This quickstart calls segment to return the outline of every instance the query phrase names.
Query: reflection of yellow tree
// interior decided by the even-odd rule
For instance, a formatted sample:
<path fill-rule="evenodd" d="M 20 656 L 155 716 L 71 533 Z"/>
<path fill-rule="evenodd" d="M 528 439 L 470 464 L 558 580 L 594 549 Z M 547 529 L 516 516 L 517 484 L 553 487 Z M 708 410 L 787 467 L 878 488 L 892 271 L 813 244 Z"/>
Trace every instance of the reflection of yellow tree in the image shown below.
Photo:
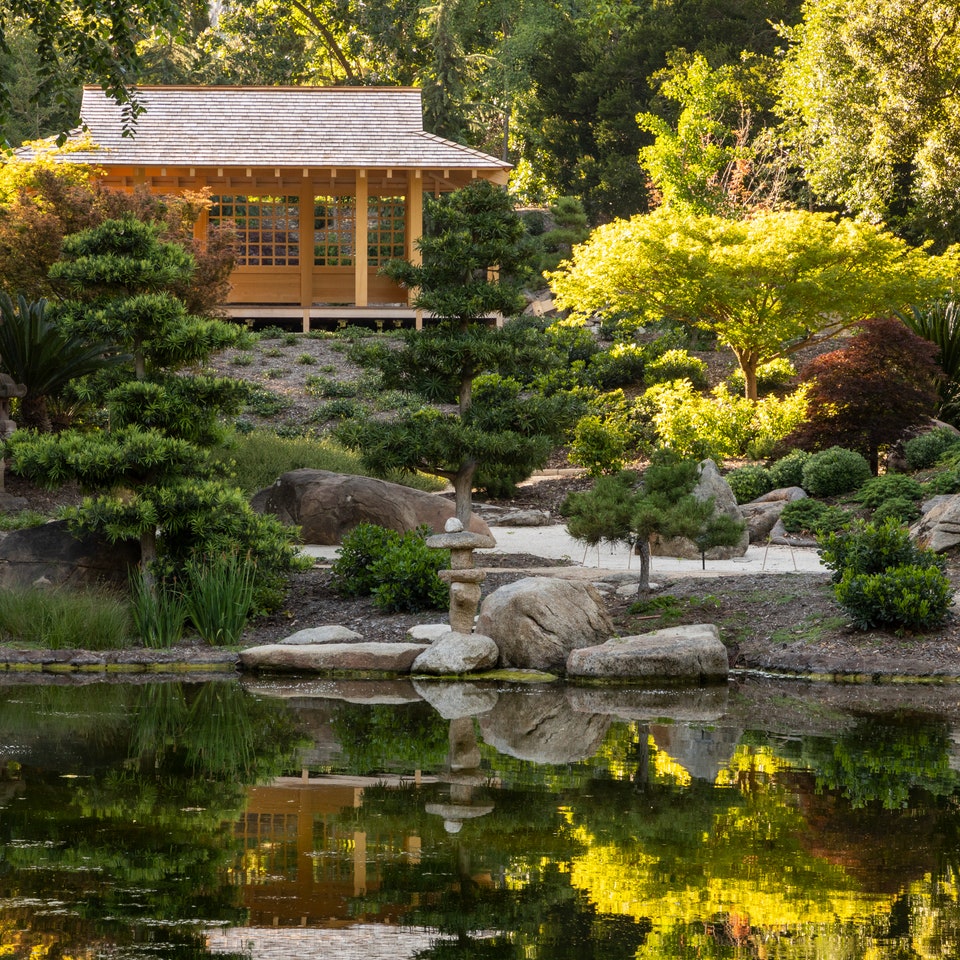
<path fill-rule="evenodd" d="M 740 746 L 717 785 L 731 787 L 727 805 L 715 811 L 707 830 L 699 829 L 694 821 L 684 835 L 678 835 L 674 808 L 670 805 L 640 825 L 633 840 L 608 842 L 591 831 L 588 814 L 576 827 L 585 851 L 571 862 L 572 883 L 587 893 L 601 912 L 659 919 L 647 943 L 652 956 L 673 954 L 680 934 L 689 948 L 713 949 L 719 941 L 729 946 L 743 946 L 789 933 L 796 943 L 815 936 L 855 937 L 853 921 L 872 916 L 878 921 L 890 911 L 891 897 L 864 891 L 842 868 L 823 861 L 805 851 L 798 840 L 806 827 L 802 816 L 775 774 L 791 767 L 771 749 Z M 649 765 L 658 782 L 682 784 L 687 777 L 679 765 L 656 750 Z"/>

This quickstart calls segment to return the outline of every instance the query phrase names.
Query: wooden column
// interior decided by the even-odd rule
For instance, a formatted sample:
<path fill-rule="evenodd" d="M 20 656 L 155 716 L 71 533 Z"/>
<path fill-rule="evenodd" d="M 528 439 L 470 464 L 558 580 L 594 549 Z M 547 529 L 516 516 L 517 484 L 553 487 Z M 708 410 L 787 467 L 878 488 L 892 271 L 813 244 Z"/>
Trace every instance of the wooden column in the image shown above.
<path fill-rule="evenodd" d="M 298 219 L 298 259 L 300 274 L 300 304 L 304 309 L 304 323 L 305 331 L 309 329 L 309 309 L 313 303 L 314 225 L 314 190 L 311 180 L 304 178 L 301 183 L 299 198 Z"/>
<path fill-rule="evenodd" d="M 423 180 L 420 170 L 409 170 L 407 176 L 407 184 L 405 218 L 405 255 L 407 260 L 414 265 L 420 265 L 422 261 L 421 253 L 418 246 L 418 242 L 423 233 Z M 415 326 L 417 330 L 422 329 L 422 311 L 418 310 L 415 319 Z M 408 303 L 412 303 L 416 294 L 416 290 L 410 289 L 408 293 Z"/>
<path fill-rule="evenodd" d="M 354 260 L 355 280 L 355 306 L 366 307 L 368 303 L 368 183 L 365 170 L 358 170 L 356 175 L 355 200 Z"/>

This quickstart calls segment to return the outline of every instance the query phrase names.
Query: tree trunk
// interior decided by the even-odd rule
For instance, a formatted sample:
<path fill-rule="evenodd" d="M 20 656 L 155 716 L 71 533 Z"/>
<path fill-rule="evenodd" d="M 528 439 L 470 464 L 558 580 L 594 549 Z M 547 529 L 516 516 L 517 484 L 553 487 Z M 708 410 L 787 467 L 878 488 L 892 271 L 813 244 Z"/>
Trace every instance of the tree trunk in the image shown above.
<path fill-rule="evenodd" d="M 638 596 L 644 596 L 650 592 L 650 546 L 648 537 L 635 542 L 634 552 L 640 557 L 640 576 L 638 586 Z"/>
<path fill-rule="evenodd" d="M 156 583 L 151 566 L 157 556 L 157 540 L 155 528 L 151 528 L 140 535 L 141 558 L 140 563 L 144 587 L 154 596 L 156 596 Z"/>
<path fill-rule="evenodd" d="M 453 478 L 455 497 L 456 516 L 463 526 L 464 531 L 468 529 L 472 512 L 472 485 L 477 466 L 476 461 L 470 460 L 462 465 L 460 469 Z"/>

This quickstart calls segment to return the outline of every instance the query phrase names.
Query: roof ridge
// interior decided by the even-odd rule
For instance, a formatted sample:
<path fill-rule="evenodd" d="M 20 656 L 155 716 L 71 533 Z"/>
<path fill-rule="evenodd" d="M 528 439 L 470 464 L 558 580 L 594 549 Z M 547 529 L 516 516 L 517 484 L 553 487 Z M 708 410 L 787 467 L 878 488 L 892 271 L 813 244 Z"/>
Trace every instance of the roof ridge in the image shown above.
<path fill-rule="evenodd" d="M 131 93 L 163 91 L 197 91 L 252 92 L 302 92 L 306 93 L 321 92 L 375 92 L 379 93 L 408 92 L 422 93 L 422 88 L 414 86 L 358 85 L 343 86 L 331 85 L 278 85 L 188 84 L 146 84 L 129 86 Z M 84 84 L 82 90 L 104 92 L 99 84 Z"/>

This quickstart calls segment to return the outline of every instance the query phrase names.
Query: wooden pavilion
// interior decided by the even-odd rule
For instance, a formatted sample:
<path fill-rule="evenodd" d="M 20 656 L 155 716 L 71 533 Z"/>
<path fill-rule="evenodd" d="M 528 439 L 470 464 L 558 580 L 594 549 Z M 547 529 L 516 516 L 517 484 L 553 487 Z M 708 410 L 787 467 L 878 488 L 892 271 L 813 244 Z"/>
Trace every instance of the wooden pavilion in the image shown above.
<path fill-rule="evenodd" d="M 313 317 L 399 319 L 413 316 L 405 291 L 377 272 L 390 257 L 417 259 L 424 195 L 455 190 L 480 177 L 505 185 L 510 164 L 424 131 L 420 89 L 375 87 L 144 87 L 137 90 L 146 111 L 137 119 L 134 136 L 124 136 L 124 111 L 97 87 L 85 87 L 80 118 L 94 148 L 66 151 L 60 160 L 95 165 L 105 186 L 130 190 L 142 184 L 158 195 L 207 190 L 212 204 L 196 226 L 201 237 L 210 223 L 231 221 L 239 231 L 238 258 L 227 309 L 232 315 L 249 319 L 299 317 L 307 330 Z"/>

